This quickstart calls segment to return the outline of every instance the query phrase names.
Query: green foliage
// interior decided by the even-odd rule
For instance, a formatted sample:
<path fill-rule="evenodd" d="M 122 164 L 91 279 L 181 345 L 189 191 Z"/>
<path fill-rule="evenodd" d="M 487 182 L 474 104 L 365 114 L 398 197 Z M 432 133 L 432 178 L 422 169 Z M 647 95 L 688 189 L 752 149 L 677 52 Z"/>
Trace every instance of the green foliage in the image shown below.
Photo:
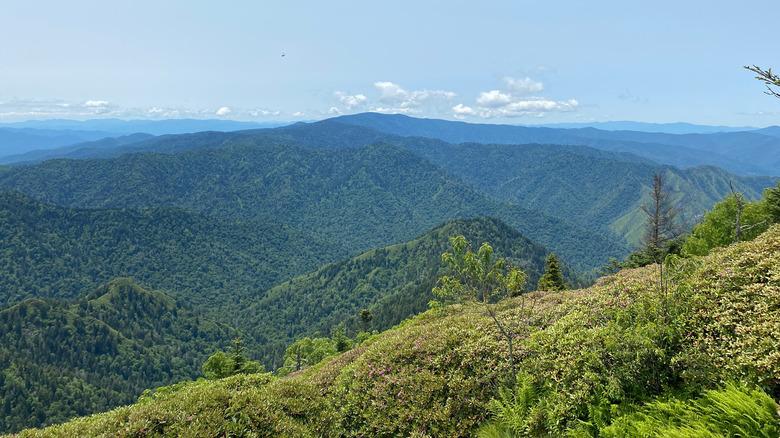
<path fill-rule="evenodd" d="M 685 401 L 675 399 L 654 401 L 635 413 L 618 418 L 613 424 L 600 430 L 597 436 L 605 438 L 618 438 L 631 436 L 654 437 L 710 437 L 714 438 L 739 437 L 772 438 L 780 436 L 780 421 L 777 404 L 763 391 L 749 388 L 741 385 L 728 384 L 722 389 L 705 391 L 703 395 L 693 400 Z"/>
<path fill-rule="evenodd" d="M 18 167 L 0 174 L 0 189 L 16 190 L 44 202 L 76 208 L 126 208 L 175 207 L 198 212 L 226 221 L 254 221 L 286 224 L 329 243 L 323 246 L 338 254 L 353 254 L 397 242 L 410 240 L 445 221 L 487 215 L 501 218 L 527 236 L 556 252 L 572 266 L 583 271 L 601 265 L 608 255 L 623 256 L 625 246 L 609 237 L 591 232 L 567 221 L 511 203 L 497 201 L 436 165 L 407 150 L 384 143 L 352 148 L 325 150 L 292 146 L 289 139 L 274 138 L 278 146 L 257 146 L 269 142 L 269 138 L 243 136 L 222 141 L 219 147 L 186 151 L 174 154 L 143 153 L 102 160 L 52 160 L 33 166 Z"/>
<path fill-rule="evenodd" d="M 548 257 L 546 263 L 545 273 L 539 280 L 537 286 L 537 290 L 544 291 L 558 291 L 565 290 L 568 288 L 564 280 L 559 264 L 560 262 L 555 255 L 551 253 Z"/>
<path fill-rule="evenodd" d="M 360 315 L 363 309 L 369 309 L 372 315 L 371 328 L 381 331 L 392 327 L 403 320 L 426 310 L 430 300 L 434 298 L 431 292 L 439 276 L 446 273 L 441 261 L 441 254 L 451 249 L 450 236 L 461 234 L 472 240 L 497 242 L 494 252 L 528 273 L 529 282 L 525 290 L 529 291 L 542 274 L 547 250 L 495 218 L 475 218 L 447 222 L 408 242 L 372 250 L 353 258 L 326 265 L 315 271 L 295 278 L 271 289 L 260 297 L 247 303 L 232 319 L 240 322 L 246 336 L 257 340 L 258 345 L 254 349 L 267 369 L 278 369 L 285 350 L 292 342 L 304 336 L 314 337 L 329 333 L 340 323 L 350 338 L 364 328 Z M 568 278 L 580 279 L 568 266 L 562 264 L 562 270 Z M 262 324 L 258 323 L 257 315 L 262 315 Z"/>
<path fill-rule="evenodd" d="M 667 287 L 659 288 L 658 269 L 651 267 L 624 270 L 585 290 L 528 293 L 491 306 L 502 321 L 516 321 L 518 328 L 513 349 L 482 302 L 458 304 L 422 314 L 353 349 L 287 377 L 270 382 L 245 376 L 193 383 L 151 401 L 40 431 L 23 432 L 21 436 L 220 435 L 291 436 L 417 436 L 457 437 L 474 436 L 491 412 L 513 412 L 514 423 L 529 425 L 546 435 L 594 436 L 609 427 L 635 427 L 642 415 L 684 423 L 688 410 L 717 431 L 740 427 L 751 436 L 777 433 L 776 405 L 760 394 L 740 389 L 746 396 L 726 391 L 705 392 L 735 380 L 755 384 L 773 397 L 780 395 L 779 318 L 780 304 L 780 224 L 753 241 L 714 250 L 706 258 L 669 258 L 664 265 Z M 513 356 L 521 379 L 516 393 L 498 391 L 509 370 L 507 353 Z M 670 403 L 657 415 L 641 406 L 658 401 Z M 698 399 L 686 407 L 671 399 Z"/>
<path fill-rule="evenodd" d="M 522 293 L 526 277 L 525 273 L 511 266 L 505 275 L 506 260 L 502 258 L 495 259 L 493 248 L 487 243 L 483 243 L 476 253 L 472 252 L 470 245 L 463 235 L 451 238 L 453 253 L 442 253 L 442 261 L 449 266 L 455 276 L 444 276 L 439 279 L 441 286 L 433 288 L 433 294 L 447 302 L 472 302 L 478 299 L 487 304 L 494 297 L 501 297 L 516 296 Z"/>
<path fill-rule="evenodd" d="M 780 183 L 775 187 L 770 187 L 764 190 L 764 195 L 762 201 L 766 212 L 772 223 L 780 223 Z"/>
<path fill-rule="evenodd" d="M 310 338 L 306 337 L 295 342 L 286 349 L 283 359 L 283 366 L 276 372 L 280 376 L 285 376 L 300 369 L 318 364 L 328 357 L 334 356 L 339 353 L 336 343 L 329 338 Z"/>
<path fill-rule="evenodd" d="M 547 433 L 546 426 L 548 420 L 545 416 L 548 410 L 545 405 L 546 395 L 526 375 L 520 375 L 514 388 L 501 387 L 498 392 L 500 397 L 490 400 L 489 409 L 492 415 L 492 422 L 482 426 L 478 432 L 478 438 L 495 438 L 521 436 L 542 436 Z"/>
<path fill-rule="evenodd" d="M 224 352 L 219 351 L 210 357 L 202 366 L 203 372 L 206 378 L 211 379 L 219 379 L 239 374 L 252 374 L 265 372 L 264 368 L 259 362 L 248 360 L 244 355 L 245 348 L 243 347 L 241 338 L 237 338 L 233 340 L 233 346 L 228 357 Z"/>
<path fill-rule="evenodd" d="M 197 378 L 200 374 L 200 366 L 214 346 L 226 343 L 236 334 L 235 330 L 199 316 L 189 305 L 158 292 L 144 290 L 127 279 L 117 279 L 97 289 L 79 301 L 29 299 L 0 312 L 0 416 L 3 420 L 1 432 L 12 432 L 27 427 L 39 427 L 131 403 L 146 389 Z"/>
<path fill-rule="evenodd" d="M 278 224 L 244 223 L 226 223 L 202 215 L 174 209 L 128 210 L 79 210 L 50 206 L 14 192 L 0 192 L 0 304 L 12 304 L 27 298 L 77 298 L 86 295 L 102 284 L 119 277 L 130 277 L 146 288 L 161 288 L 173 296 L 193 304 L 202 312 L 232 323 L 239 299 L 248 297 L 281 281 L 315 268 L 328 258 L 343 254 L 325 244 L 322 240 Z"/>
<path fill-rule="evenodd" d="M 640 426 L 645 419 L 694 424 L 722 432 L 741 428 L 751 436 L 777 436 L 777 407 L 768 398 L 750 390 L 705 392 L 731 380 L 755 381 L 771 395 L 779 395 L 778 322 L 780 279 L 780 226 L 775 226 L 755 240 L 715 251 L 704 259 L 669 259 L 665 269 L 669 288 L 659 288 L 656 268 L 626 269 L 585 290 L 527 294 L 499 302 L 494 308 L 499 317 L 520 322 L 526 329 L 518 333 L 513 350 L 481 303 L 458 304 L 422 314 L 341 355 L 330 358 L 289 377 L 269 382 L 264 374 L 191 383 L 140 404 L 39 431 L 22 432 L 22 436 L 202 435 L 307 436 L 418 436 L 457 437 L 474 436 L 481 425 L 500 416 L 511 423 L 544 436 L 603 436 L 613 425 L 618 437 L 628 428 Z M 515 358 L 520 378 L 514 391 L 498 390 L 510 368 L 506 359 L 508 350 Z M 697 400 L 690 403 L 673 401 L 670 395 Z M 646 402 L 669 402 L 661 405 L 642 407 Z M 699 418 L 685 417 L 691 411 Z"/>
<path fill-rule="evenodd" d="M 735 226 L 737 215 L 737 200 L 734 194 L 728 194 L 724 201 L 717 203 L 709 213 L 705 214 L 701 222 L 694 227 L 681 250 L 684 255 L 707 255 L 713 248 L 728 246 L 736 241 Z M 747 241 L 755 238 L 766 230 L 770 224 L 770 218 L 767 213 L 766 202 L 746 202 L 741 213 L 742 240 Z M 768 189 L 768 193 L 773 193 L 772 189 Z"/>

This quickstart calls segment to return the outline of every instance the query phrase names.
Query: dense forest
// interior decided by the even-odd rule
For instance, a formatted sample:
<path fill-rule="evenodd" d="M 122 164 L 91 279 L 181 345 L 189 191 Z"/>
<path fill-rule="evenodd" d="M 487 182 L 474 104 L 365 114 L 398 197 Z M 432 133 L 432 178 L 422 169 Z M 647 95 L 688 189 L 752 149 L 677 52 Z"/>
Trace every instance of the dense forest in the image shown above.
<path fill-rule="evenodd" d="M 549 215 L 514 204 L 495 200 L 448 173 L 443 169 L 402 148 L 383 144 L 332 150 L 282 146 L 234 146 L 188 151 L 176 154 L 129 154 L 116 159 L 53 160 L 34 166 L 17 168 L 0 175 L 0 188 L 16 190 L 41 201 L 63 206 L 82 208 L 126 208 L 175 207 L 198 212 L 227 221 L 254 221 L 282 223 L 323 238 L 338 249 L 354 255 L 373 248 L 412 239 L 446 220 L 480 216 L 495 216 L 558 254 L 573 267 L 582 271 L 593 270 L 613 256 L 622 257 L 628 252 L 625 244 L 618 240 Z"/>
<path fill-rule="evenodd" d="M 534 436 L 622 437 L 627 436 L 697 436 L 704 430 L 715 436 L 776 437 L 780 430 L 776 399 L 780 394 L 776 312 L 778 280 L 772 273 L 779 262 L 780 227 L 775 226 L 756 240 L 715 250 L 708 257 L 674 260 L 662 288 L 657 266 L 628 270 L 603 278 L 591 288 L 553 293 L 531 293 L 492 305 L 476 302 L 429 310 L 345 353 L 280 380 L 268 374 L 240 375 L 219 380 L 174 385 L 143 397 L 138 404 L 40 431 L 24 431 L 19 436 L 107 436 L 119 434 L 151 436 L 231 435 L 319 437 L 336 436 L 413 436 L 417 437 Z M 494 321 L 503 320 L 516 342 L 512 348 Z M 515 363 L 516 385 L 506 385 Z"/>
<path fill-rule="evenodd" d="M 0 168 L 0 433 L 44 426 L 138 401 L 138 405 L 48 431 L 75 435 L 110 434 L 119 423 L 127 433 L 237 435 L 250 431 L 268 435 L 327 436 L 341 430 L 353 435 L 463 436 L 491 423 L 500 430 L 500 409 L 513 409 L 507 390 L 525 394 L 538 407 L 518 420 L 553 433 L 609 434 L 608 424 L 637 413 L 645 402 L 714 396 L 703 389 L 732 390 L 722 385 L 732 377 L 752 385 L 735 389 L 777 395 L 775 366 L 751 362 L 756 346 L 745 340 L 735 363 L 716 346 L 702 357 L 683 331 L 702 340 L 721 329 L 712 318 L 698 319 L 686 305 L 727 318 L 701 300 L 705 288 L 742 312 L 747 304 L 727 294 L 761 288 L 764 308 L 774 309 L 771 278 L 740 263 L 766 259 L 757 269 L 771 269 L 776 227 L 754 245 L 729 248 L 725 259 L 697 258 L 735 241 L 752 239 L 780 220 L 780 196 L 775 177 L 739 176 L 710 165 L 681 169 L 632 153 L 640 137 L 606 137 L 601 149 L 576 144 L 602 135 L 578 130 L 564 144 L 495 144 L 517 138 L 513 130 L 494 136 L 492 144 L 446 142 L 483 138 L 479 128 L 371 116 L 232 133 L 215 132 L 109 139 L 27 156 L 33 162 Z M 505 293 L 511 278 L 514 297 L 464 301 L 465 290 L 444 276 L 489 262 L 489 258 L 451 264 L 452 237 L 462 235 L 483 258 L 486 241 L 500 263 L 468 278 Z M 648 203 L 658 180 L 682 230 L 691 232 L 647 245 Z M 653 136 L 654 141 L 689 154 L 705 140 Z M 215 379 L 242 372 L 241 362 L 278 373 Z M 751 309 L 750 318 L 772 343 L 772 325 Z M 725 158 L 738 136 L 712 140 Z M 585 290 L 560 291 L 594 284 L 598 270 L 616 273 Z M 628 269 L 665 261 L 671 264 L 632 271 Z M 59 154 L 73 158 L 32 163 Z M 257 408 L 257 416 L 237 407 L 242 404 Z M 744 231 L 732 231 L 737 213 Z M 517 389 L 506 383 L 508 375 L 516 376 Z M 446 136 L 441 126 L 458 128 Z M 685 297 L 685 306 L 669 297 Z"/>
<path fill-rule="evenodd" d="M 0 312 L 0 416 L 3 420 L 3 430 L 10 431 L 62 422 L 76 416 L 81 416 L 134 402 L 143 390 L 202 376 L 201 365 L 216 349 L 229 344 L 237 334 L 236 330 L 198 315 L 188 304 L 159 292 L 144 290 L 127 279 L 118 279 L 99 287 L 86 296 L 71 300 L 30 298 Z"/>
<path fill-rule="evenodd" d="M 344 254 L 318 238 L 285 225 L 256 222 L 229 223 L 196 213 L 175 209 L 156 208 L 141 211 L 124 209 L 69 209 L 41 203 L 17 192 L 0 192 L 0 261 L 0 303 L 14 303 L 26 298 L 77 298 L 90 292 L 101 284 L 118 277 L 131 277 L 147 288 L 161 288 L 213 315 L 225 316 L 236 310 L 236 302 L 242 297 L 270 287 L 282 281 L 303 273 Z M 224 291 L 230 291 L 230 299 L 226 299 Z"/>
<path fill-rule="evenodd" d="M 268 369 L 276 369 L 286 346 L 302 336 L 329 336 L 332 328 L 339 325 L 352 337 L 362 329 L 385 331 L 403 320 L 428 309 L 429 302 L 435 297 L 430 293 L 438 279 L 446 270 L 439 257 L 450 245 L 450 236 L 464 235 L 476 242 L 496 242 L 496 253 L 508 259 L 512 265 L 524 270 L 528 276 L 527 291 L 533 290 L 544 271 L 548 250 L 525 237 L 499 220 L 491 217 L 448 222 L 409 242 L 371 250 L 357 257 L 326 265 L 313 272 L 300 276 L 272 288 L 262 298 L 247 303 L 234 320 L 237 327 L 247 327 L 246 336 L 257 341 L 261 360 Z M 574 285 L 582 282 L 581 276 L 564 266 L 564 275 L 567 281 Z M 360 315 L 362 309 L 369 309 L 372 315 L 370 327 L 361 328 Z"/>

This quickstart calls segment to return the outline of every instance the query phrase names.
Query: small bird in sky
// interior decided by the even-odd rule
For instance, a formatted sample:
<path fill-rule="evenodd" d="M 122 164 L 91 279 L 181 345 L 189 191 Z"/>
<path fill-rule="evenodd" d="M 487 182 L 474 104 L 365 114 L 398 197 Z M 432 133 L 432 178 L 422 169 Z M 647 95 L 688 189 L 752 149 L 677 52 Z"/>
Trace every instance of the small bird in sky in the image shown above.
<path fill-rule="evenodd" d="M 283 53 L 282 52 L 281 57 L 285 57 L 286 55 L 287 54 Z"/>

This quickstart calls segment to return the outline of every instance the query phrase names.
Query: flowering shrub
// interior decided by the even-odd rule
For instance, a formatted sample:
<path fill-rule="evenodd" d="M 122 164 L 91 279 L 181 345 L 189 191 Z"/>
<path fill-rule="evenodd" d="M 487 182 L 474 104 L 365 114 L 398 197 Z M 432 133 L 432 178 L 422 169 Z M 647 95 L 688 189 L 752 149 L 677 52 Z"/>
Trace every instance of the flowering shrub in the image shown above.
<path fill-rule="evenodd" d="M 421 314 L 355 349 L 283 379 L 274 380 L 263 374 L 189 383 L 147 395 L 140 404 L 38 431 L 23 431 L 20 436 L 204 436 L 387 437 L 392 436 L 447 437 L 473 436 L 493 412 L 504 412 L 490 400 L 500 397 L 506 404 L 518 399 L 498 390 L 509 371 L 508 354 L 512 353 L 526 394 L 522 399 L 534 402 L 517 411 L 516 423 L 526 431 L 556 435 L 596 436 L 612 422 L 646 403 L 675 393 L 683 398 L 707 396 L 716 401 L 719 394 L 706 392 L 732 380 L 756 383 L 774 397 L 780 396 L 780 228 L 775 226 L 752 242 L 713 251 L 708 257 L 674 261 L 666 266 L 663 283 L 657 266 L 622 271 L 585 290 L 531 294 L 498 303 L 497 315 L 513 327 L 515 347 L 512 351 L 480 304 L 455 305 Z M 728 393 L 729 400 L 743 400 L 742 396 Z M 727 412 L 741 412 L 739 405 Z"/>

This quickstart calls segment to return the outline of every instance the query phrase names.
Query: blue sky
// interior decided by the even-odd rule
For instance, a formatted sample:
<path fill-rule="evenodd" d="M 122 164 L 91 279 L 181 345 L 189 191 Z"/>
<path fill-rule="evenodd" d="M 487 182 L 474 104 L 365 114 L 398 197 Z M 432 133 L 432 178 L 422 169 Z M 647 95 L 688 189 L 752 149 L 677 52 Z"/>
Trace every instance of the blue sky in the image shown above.
<path fill-rule="evenodd" d="M 215 118 L 264 122 L 312 120 L 365 111 L 402 113 L 414 116 L 484 123 L 530 124 L 628 120 L 653 123 L 686 122 L 699 124 L 761 127 L 780 124 L 780 100 L 763 94 L 764 87 L 742 65 L 780 68 L 773 10 L 735 1 L 487 1 L 218 1 L 83 1 L 4 0 L 0 18 L 0 122 L 55 118 L 85 119 L 114 117 L 126 119 Z"/>

